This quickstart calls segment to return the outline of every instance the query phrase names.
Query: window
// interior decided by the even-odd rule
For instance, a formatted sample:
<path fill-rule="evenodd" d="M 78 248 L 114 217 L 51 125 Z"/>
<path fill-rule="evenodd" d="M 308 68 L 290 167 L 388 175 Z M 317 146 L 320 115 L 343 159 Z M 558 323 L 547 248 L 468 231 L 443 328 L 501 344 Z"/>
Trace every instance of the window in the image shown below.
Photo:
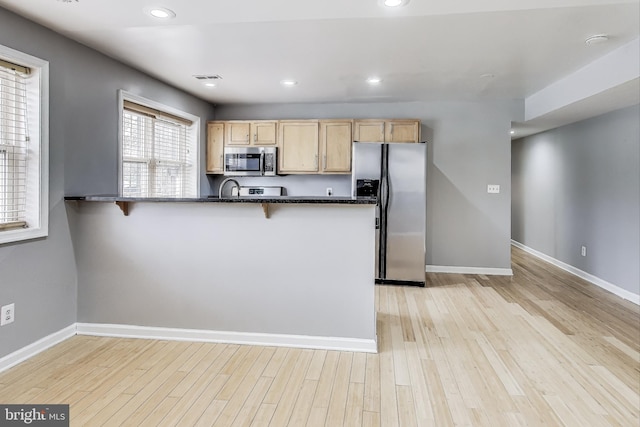
<path fill-rule="evenodd" d="M 196 143 L 197 139 L 198 119 L 185 113 L 174 111 L 168 107 L 124 93 L 122 99 L 121 140 L 121 178 L 120 194 L 125 197 L 176 198 L 196 197 L 198 193 L 197 182 L 198 168 Z"/>
<path fill-rule="evenodd" d="M 0 45 L 0 244 L 46 236 L 48 232 L 48 168 L 48 62 Z"/>

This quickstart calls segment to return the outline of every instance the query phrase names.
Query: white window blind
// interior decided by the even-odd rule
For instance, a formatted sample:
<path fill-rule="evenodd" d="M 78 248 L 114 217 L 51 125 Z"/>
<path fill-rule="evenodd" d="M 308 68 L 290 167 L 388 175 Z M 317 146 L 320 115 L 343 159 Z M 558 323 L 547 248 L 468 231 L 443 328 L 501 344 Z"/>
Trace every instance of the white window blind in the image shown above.
<path fill-rule="evenodd" d="M 28 68 L 11 64 L 0 60 L 0 231 L 27 226 L 26 215 L 26 210 L 28 171 L 28 148 L 29 141 L 27 116 L 27 98 L 26 77 L 28 73 Z"/>
<path fill-rule="evenodd" d="M 122 132 L 122 195 L 126 197 L 157 197 L 168 198 L 195 197 L 196 193 L 195 176 L 196 170 L 191 153 L 193 146 L 190 128 L 193 124 L 189 121 L 170 114 L 124 100 L 123 105 Z"/>

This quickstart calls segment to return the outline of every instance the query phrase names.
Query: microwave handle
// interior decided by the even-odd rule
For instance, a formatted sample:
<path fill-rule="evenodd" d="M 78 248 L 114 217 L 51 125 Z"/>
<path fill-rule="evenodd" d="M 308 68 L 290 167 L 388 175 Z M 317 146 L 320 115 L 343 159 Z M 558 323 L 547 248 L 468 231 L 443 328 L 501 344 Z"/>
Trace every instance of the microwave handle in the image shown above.
<path fill-rule="evenodd" d="M 261 176 L 262 175 L 264 175 L 264 170 L 265 154 L 266 153 L 262 152 L 260 154 L 259 168 Z"/>

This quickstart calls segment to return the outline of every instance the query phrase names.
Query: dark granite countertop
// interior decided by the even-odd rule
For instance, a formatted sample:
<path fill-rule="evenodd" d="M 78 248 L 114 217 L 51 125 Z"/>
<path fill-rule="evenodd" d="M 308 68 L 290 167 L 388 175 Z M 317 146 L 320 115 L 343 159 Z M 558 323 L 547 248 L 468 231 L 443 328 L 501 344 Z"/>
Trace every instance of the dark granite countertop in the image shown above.
<path fill-rule="evenodd" d="M 109 195 L 89 195 L 85 196 L 66 196 L 64 200 L 71 201 L 110 202 L 123 202 L 134 203 L 138 202 L 147 203 L 257 203 L 261 204 L 265 203 L 282 204 L 343 204 L 366 205 L 372 205 L 376 203 L 376 198 L 367 197 L 357 198 L 332 196 L 328 197 L 308 197 L 292 196 L 270 197 L 227 197 L 219 198 L 215 196 L 196 198 L 141 198 L 121 197 Z"/>

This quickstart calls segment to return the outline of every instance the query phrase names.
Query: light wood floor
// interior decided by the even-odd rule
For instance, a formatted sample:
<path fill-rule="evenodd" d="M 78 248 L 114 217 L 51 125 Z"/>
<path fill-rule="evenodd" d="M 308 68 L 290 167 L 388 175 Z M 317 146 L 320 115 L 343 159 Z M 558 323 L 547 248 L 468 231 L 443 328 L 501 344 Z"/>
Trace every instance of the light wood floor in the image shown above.
<path fill-rule="evenodd" d="M 88 337 L 75 337 L 0 375 L 0 403 L 70 403 L 72 425 L 223 426 L 447 426 L 451 425 L 478 426 L 640 426 L 640 315 L 638 307 L 513 248 L 513 277 L 497 277 L 427 274 L 428 288 L 377 286 L 379 354 L 372 354 L 232 345 Z"/>

